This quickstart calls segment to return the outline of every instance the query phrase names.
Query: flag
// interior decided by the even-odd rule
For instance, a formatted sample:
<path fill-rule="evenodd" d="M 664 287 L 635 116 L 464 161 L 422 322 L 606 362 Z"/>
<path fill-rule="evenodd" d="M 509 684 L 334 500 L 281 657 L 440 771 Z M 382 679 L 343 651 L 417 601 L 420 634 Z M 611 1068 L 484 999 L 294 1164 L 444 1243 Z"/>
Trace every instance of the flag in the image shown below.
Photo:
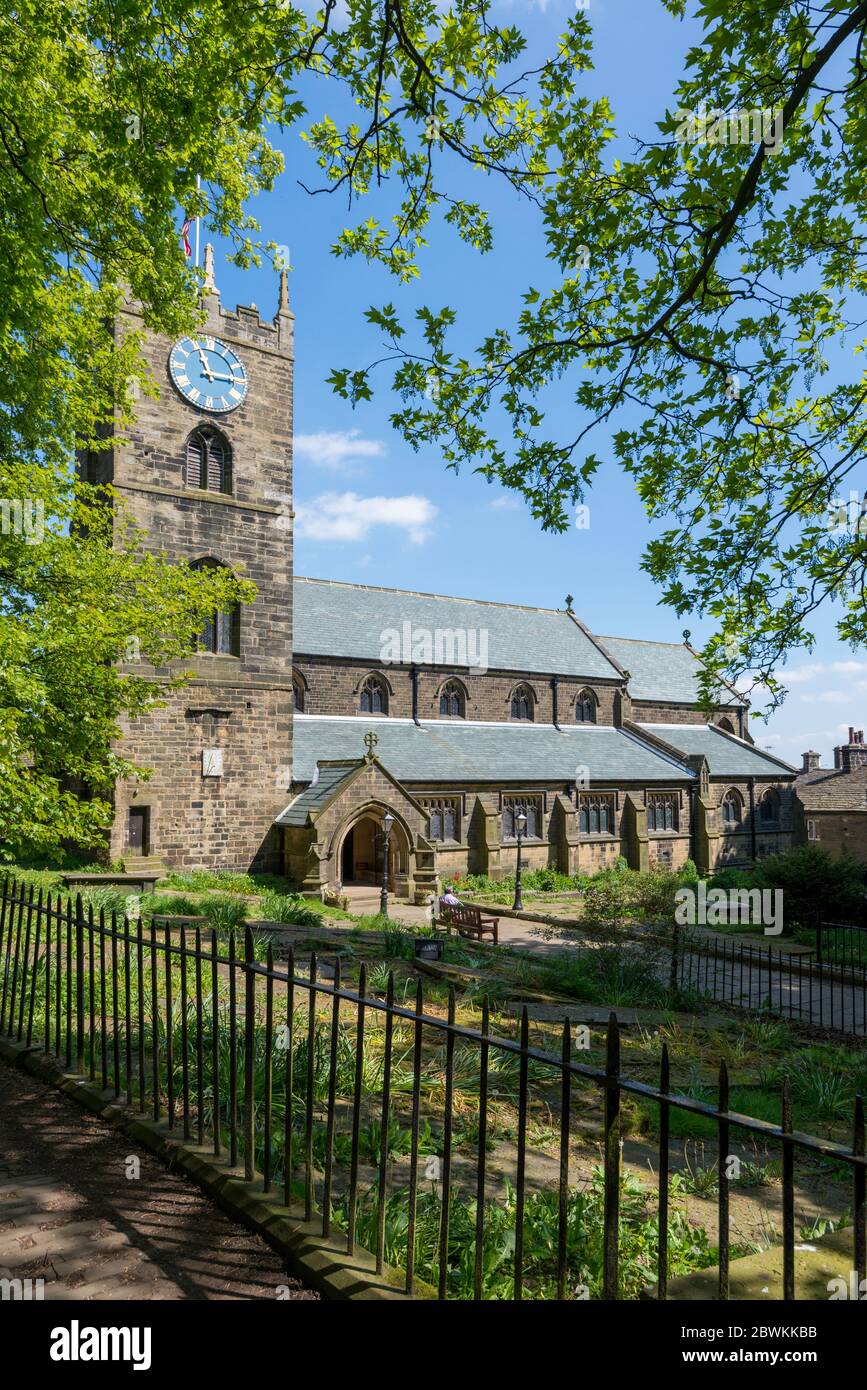
<path fill-rule="evenodd" d="M 189 234 L 192 218 L 186 217 L 181 230 L 181 237 L 183 244 L 185 257 L 191 257 L 192 251 L 189 239 Z"/>

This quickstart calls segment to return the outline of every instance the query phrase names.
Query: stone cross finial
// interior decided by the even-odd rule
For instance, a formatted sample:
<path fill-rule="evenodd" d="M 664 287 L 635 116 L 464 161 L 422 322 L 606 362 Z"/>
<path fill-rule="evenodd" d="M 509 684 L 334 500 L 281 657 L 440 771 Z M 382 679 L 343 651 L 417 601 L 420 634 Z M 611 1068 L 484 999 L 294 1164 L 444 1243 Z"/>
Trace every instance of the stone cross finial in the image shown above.
<path fill-rule="evenodd" d="M 204 262 L 204 270 L 203 289 L 206 294 L 214 294 L 218 293 L 215 284 L 214 249 L 212 244 L 208 243 L 205 247 Z"/>
<path fill-rule="evenodd" d="M 373 731 L 369 731 L 364 737 L 363 741 L 366 747 L 367 751 L 365 755 L 365 761 L 369 762 L 373 760 L 375 756 L 375 748 L 378 743 L 378 737 Z"/>
<path fill-rule="evenodd" d="M 568 593 L 565 598 L 566 611 L 571 613 L 574 600 L 574 596 Z"/>
<path fill-rule="evenodd" d="M 684 629 L 682 634 L 683 636 L 684 642 L 686 645 L 689 641 L 691 636 L 691 631 L 688 629 Z"/>

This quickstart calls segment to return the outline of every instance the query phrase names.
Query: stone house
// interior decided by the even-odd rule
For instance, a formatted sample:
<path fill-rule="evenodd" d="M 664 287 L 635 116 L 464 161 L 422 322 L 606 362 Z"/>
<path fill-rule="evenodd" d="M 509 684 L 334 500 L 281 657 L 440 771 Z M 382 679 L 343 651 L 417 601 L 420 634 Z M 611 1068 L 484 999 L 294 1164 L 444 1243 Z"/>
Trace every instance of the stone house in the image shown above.
<path fill-rule="evenodd" d="M 794 832 L 797 843 L 818 844 L 836 856 L 847 853 L 867 863 L 867 751 L 863 731 L 850 726 L 848 742 L 834 749 L 834 768 L 820 767 L 820 755 L 811 750 L 803 754 L 803 767 L 794 785 Z"/>

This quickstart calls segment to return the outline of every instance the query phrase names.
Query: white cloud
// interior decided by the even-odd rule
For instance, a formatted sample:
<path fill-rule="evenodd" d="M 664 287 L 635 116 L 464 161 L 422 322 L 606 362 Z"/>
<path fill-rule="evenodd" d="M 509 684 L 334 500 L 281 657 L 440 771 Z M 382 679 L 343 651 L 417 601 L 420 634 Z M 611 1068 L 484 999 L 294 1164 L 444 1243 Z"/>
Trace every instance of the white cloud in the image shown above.
<path fill-rule="evenodd" d="M 488 504 L 491 509 L 500 510 L 518 510 L 521 505 L 520 499 L 512 493 L 502 493 L 490 501 Z"/>
<path fill-rule="evenodd" d="M 785 670 L 778 672 L 779 678 L 787 685 L 803 683 L 811 680 L 826 670 L 824 663 L 814 663 L 794 668 L 790 671 Z"/>
<path fill-rule="evenodd" d="M 802 694 L 800 698 L 802 702 L 813 704 L 819 703 L 838 704 L 850 702 L 852 698 L 852 691 L 828 690 L 815 694 Z"/>
<path fill-rule="evenodd" d="M 784 684 L 788 685 L 804 683 L 814 680 L 817 676 L 828 673 L 837 674 L 855 674 L 867 671 L 867 662 L 852 660 L 840 660 L 829 663 L 808 663 L 800 667 L 796 667 L 789 671 L 783 670 L 778 673 Z"/>
<path fill-rule="evenodd" d="M 320 431 L 310 434 L 295 435 L 294 447 L 296 453 L 314 465 L 330 471 L 344 471 L 358 460 L 383 456 L 384 447 L 381 441 L 361 437 L 358 429 L 346 431 Z"/>
<path fill-rule="evenodd" d="M 362 497 L 353 492 L 321 494 L 308 502 L 296 505 L 296 530 L 299 538 L 329 542 L 364 541 L 374 527 L 383 526 L 405 531 L 411 544 L 420 545 L 430 536 L 432 524 L 438 513 L 436 506 L 425 497 L 416 495 L 397 497 Z"/>

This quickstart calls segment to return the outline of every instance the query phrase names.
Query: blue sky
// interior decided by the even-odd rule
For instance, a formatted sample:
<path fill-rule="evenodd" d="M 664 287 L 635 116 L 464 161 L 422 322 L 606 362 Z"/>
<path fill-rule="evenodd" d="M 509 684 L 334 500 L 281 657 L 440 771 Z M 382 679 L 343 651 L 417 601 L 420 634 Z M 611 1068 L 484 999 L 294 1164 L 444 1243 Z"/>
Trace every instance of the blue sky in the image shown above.
<path fill-rule="evenodd" d="M 300 574 L 556 607 L 572 592 L 578 614 L 596 633 L 679 641 L 685 625 L 699 644 L 706 629 L 699 619 L 683 620 L 659 605 L 659 593 L 638 566 L 651 529 L 630 481 L 613 463 L 601 470 L 589 499 L 590 525 L 558 536 L 543 533 L 520 500 L 466 471 L 454 475 L 433 451 L 414 454 L 391 428 L 388 417 L 394 406 L 383 375 L 375 400 L 355 411 L 332 393 L 325 380 L 334 366 L 362 366 L 382 355 L 381 336 L 363 320 L 366 307 L 391 301 L 406 322 L 419 304 L 454 305 L 471 328 L 467 345 L 497 325 L 511 323 L 525 288 L 547 284 L 542 237 L 535 216 L 494 180 L 458 168 L 449 175 L 492 210 L 496 233 L 494 250 L 483 258 L 463 247 L 447 229 L 433 227 L 419 282 L 402 289 L 381 270 L 333 257 L 329 247 L 350 218 L 342 194 L 309 197 L 298 185 L 320 182 L 308 153 L 295 135 L 282 141 L 287 169 L 272 193 L 253 206 L 266 238 L 291 247 L 291 302 L 297 317 L 295 411 L 296 570 Z M 648 135 L 671 96 L 684 52 L 697 32 L 672 20 L 656 0 L 588 0 L 597 68 L 588 78 L 589 93 L 610 95 L 620 136 Z M 806 747 L 819 749 L 825 762 L 851 723 L 860 727 L 867 689 L 867 656 L 836 641 L 832 612 L 817 618 L 817 646 L 811 654 L 794 653 L 789 664 L 790 696 L 768 725 L 755 722 L 753 737 L 795 764 Z M 530 57 L 549 51 L 575 0 L 502 0 L 497 17 L 531 34 Z M 276 285 L 270 265 L 243 273 L 221 262 L 219 243 L 217 281 L 225 305 L 256 302 L 265 316 L 276 308 Z M 549 413 L 567 423 L 571 406 L 566 391 Z"/>

